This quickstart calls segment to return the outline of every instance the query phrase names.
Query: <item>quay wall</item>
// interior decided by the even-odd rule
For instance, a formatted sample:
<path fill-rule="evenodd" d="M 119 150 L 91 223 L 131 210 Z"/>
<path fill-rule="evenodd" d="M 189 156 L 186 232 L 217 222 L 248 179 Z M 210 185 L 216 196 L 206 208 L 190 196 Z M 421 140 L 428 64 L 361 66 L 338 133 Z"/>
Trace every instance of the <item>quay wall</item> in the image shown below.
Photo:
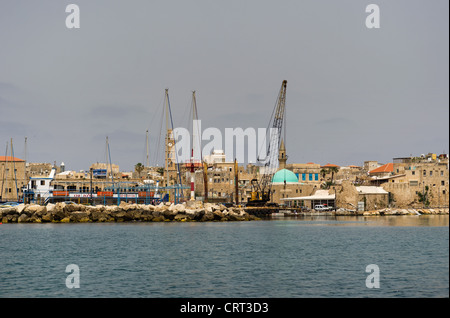
<path fill-rule="evenodd" d="M 118 206 L 105 206 L 101 205 L 93 206 L 87 206 L 79 204 L 67 204 L 63 203 L 49 204 L 45 206 L 31 204 L 27 205 L 23 204 L 13 207 L 0 209 L 0 222 L 5 223 L 70 223 L 103 222 L 164 222 L 168 221 L 183 222 L 231 221 L 243 221 L 260 220 L 257 217 L 246 212 L 240 208 L 228 208 L 223 205 L 206 203 L 196 201 L 180 204 L 172 204 L 146 205 L 122 203 Z"/>

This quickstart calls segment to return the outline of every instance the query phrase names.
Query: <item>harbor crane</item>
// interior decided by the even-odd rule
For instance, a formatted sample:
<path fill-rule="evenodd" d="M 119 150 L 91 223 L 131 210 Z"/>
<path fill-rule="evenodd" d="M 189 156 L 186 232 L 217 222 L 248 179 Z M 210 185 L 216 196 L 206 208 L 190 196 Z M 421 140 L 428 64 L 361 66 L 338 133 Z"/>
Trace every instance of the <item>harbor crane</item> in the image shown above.
<path fill-rule="evenodd" d="M 274 112 L 269 122 L 269 127 L 272 120 L 272 126 L 269 135 L 269 143 L 264 160 L 260 160 L 258 155 L 258 161 L 264 161 L 264 165 L 260 171 L 262 170 L 262 174 L 260 179 L 252 179 L 252 188 L 251 197 L 248 198 L 247 206 L 265 206 L 270 205 L 272 190 L 271 188 L 272 184 L 272 178 L 278 167 L 278 153 L 280 145 L 281 135 L 284 119 L 287 81 L 284 80 L 281 86 Z"/>

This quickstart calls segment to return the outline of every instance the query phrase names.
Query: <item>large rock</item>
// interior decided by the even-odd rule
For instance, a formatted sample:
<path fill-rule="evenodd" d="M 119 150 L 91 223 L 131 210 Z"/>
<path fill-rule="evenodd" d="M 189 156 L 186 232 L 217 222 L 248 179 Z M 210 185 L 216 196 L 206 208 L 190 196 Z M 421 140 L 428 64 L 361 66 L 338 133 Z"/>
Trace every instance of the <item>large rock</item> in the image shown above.
<path fill-rule="evenodd" d="M 152 221 L 153 217 L 152 211 L 147 210 L 143 210 L 140 216 L 140 220 L 146 222 Z"/>
<path fill-rule="evenodd" d="M 17 213 L 20 215 L 26 207 L 27 206 L 23 203 L 20 204 L 14 207 Z"/>
<path fill-rule="evenodd" d="M 52 221 L 53 221 L 57 222 L 62 220 L 67 217 L 69 217 L 69 213 L 68 213 L 64 211 L 65 204 L 63 203 L 64 205 L 59 205 L 59 203 L 57 203 L 55 207 L 51 213 L 52 215 Z"/>
<path fill-rule="evenodd" d="M 202 221 L 213 221 L 214 219 L 214 214 L 212 212 L 208 212 L 205 208 L 204 214 L 201 220 Z"/>
<path fill-rule="evenodd" d="M 43 215 L 42 216 L 41 218 L 42 222 L 52 222 L 53 220 L 53 216 L 52 212 L 48 212 L 47 210 L 47 213 Z"/>
<path fill-rule="evenodd" d="M 179 221 L 183 222 L 191 220 L 189 216 L 190 215 L 184 214 L 177 214 L 176 216 L 175 214 L 174 221 Z"/>
<path fill-rule="evenodd" d="M 57 202 L 55 205 L 53 212 L 55 213 L 60 212 L 64 212 L 66 204 L 63 202 Z"/>
<path fill-rule="evenodd" d="M 223 219 L 224 218 L 224 214 L 219 210 L 216 210 L 212 212 L 214 217 L 214 220 L 218 220 L 219 221 Z"/>
<path fill-rule="evenodd" d="M 73 222 L 90 222 L 89 213 L 81 211 L 76 211 L 71 213 L 70 214 L 70 221 Z"/>
<path fill-rule="evenodd" d="M 204 203 L 202 201 L 190 200 L 186 202 L 186 208 L 189 209 L 193 210 L 202 209 L 204 207 Z"/>
<path fill-rule="evenodd" d="M 130 209 L 126 212 L 125 221 L 137 221 L 141 219 L 141 215 L 143 211 L 140 209 Z"/>
<path fill-rule="evenodd" d="M 24 213 L 22 213 L 18 218 L 17 222 L 20 223 L 25 223 L 30 222 L 30 216 L 28 214 Z"/>
<path fill-rule="evenodd" d="M 120 209 L 116 212 L 111 212 L 110 215 L 114 218 L 116 222 L 124 222 L 127 218 L 127 212 L 124 211 Z"/>
<path fill-rule="evenodd" d="M 10 207 L 8 208 L 4 208 L 0 209 L 2 214 L 2 216 L 11 215 L 17 215 L 18 217 L 18 214 L 15 208 L 16 207 Z"/>
<path fill-rule="evenodd" d="M 169 211 L 173 212 L 178 213 L 184 214 L 186 210 L 186 205 L 182 204 L 173 204 L 169 207 Z"/>
<path fill-rule="evenodd" d="M 98 209 L 92 209 L 90 212 L 90 219 L 94 222 L 111 222 L 116 220 L 111 216 L 109 212 L 100 210 Z"/>
<path fill-rule="evenodd" d="M 26 213 L 29 217 L 30 216 L 34 214 L 38 211 L 40 210 L 41 206 L 36 204 L 26 205 L 22 210 L 22 213 Z"/>

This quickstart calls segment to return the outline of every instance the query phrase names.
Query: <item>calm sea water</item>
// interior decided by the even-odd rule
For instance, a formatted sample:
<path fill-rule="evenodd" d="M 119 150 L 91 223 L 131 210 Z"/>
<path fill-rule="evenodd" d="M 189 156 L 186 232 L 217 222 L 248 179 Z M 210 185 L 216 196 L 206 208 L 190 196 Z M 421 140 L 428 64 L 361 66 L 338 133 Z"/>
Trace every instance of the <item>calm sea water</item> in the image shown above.
<path fill-rule="evenodd" d="M 0 224 L 0 297 L 169 297 L 269 297 L 273 298 L 324 297 L 449 297 L 449 217 L 435 216 L 356 217 L 281 219 L 266 221 L 215 223 L 139 223 L 75 224 Z M 66 267 L 75 263 L 80 269 L 80 287 L 71 289 L 66 287 Z M 370 274 L 365 270 L 368 264 L 376 264 L 379 268 L 380 288 L 366 288 L 366 279 Z"/>

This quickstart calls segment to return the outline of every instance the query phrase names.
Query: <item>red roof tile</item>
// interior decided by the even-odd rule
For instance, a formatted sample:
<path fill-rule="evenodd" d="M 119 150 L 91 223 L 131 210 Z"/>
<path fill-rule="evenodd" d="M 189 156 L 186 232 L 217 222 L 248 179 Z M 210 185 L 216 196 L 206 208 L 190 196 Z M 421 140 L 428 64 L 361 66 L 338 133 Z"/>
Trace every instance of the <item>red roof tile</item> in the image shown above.
<path fill-rule="evenodd" d="M 369 174 L 380 173 L 384 173 L 393 172 L 393 163 L 388 163 L 373 170 L 369 171 Z"/>
<path fill-rule="evenodd" d="M 14 157 L 10 156 L 0 156 L 0 162 L 24 162 L 24 160 Z"/>
<path fill-rule="evenodd" d="M 339 168 L 339 166 L 337 165 L 332 164 L 328 163 L 325 165 L 320 167 L 322 168 L 326 168 L 335 167 Z"/>

